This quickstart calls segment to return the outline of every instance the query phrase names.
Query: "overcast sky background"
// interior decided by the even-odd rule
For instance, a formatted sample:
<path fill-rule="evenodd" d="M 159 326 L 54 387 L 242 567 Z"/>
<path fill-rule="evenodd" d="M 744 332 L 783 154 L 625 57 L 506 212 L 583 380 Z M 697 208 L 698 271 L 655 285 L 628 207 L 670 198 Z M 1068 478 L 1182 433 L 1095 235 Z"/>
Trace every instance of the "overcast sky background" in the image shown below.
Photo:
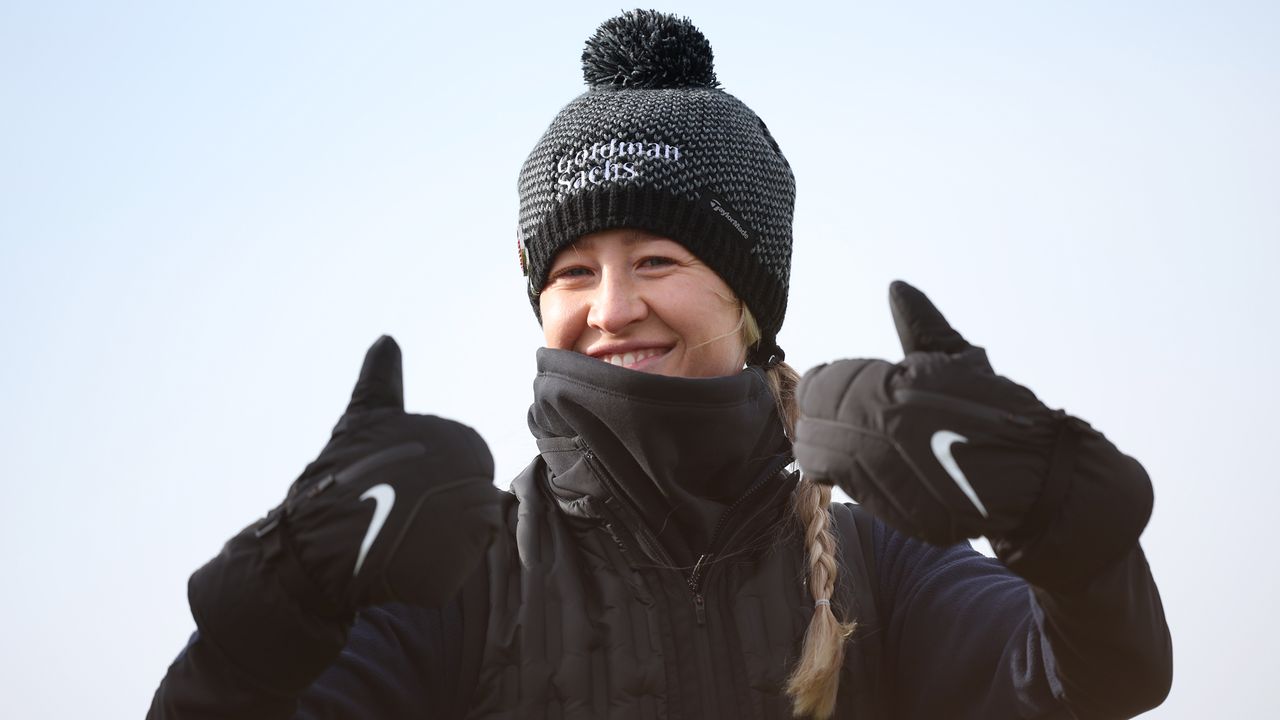
<path fill-rule="evenodd" d="M 515 252 L 516 172 L 556 110 L 583 90 L 578 61 L 584 38 L 620 7 L 604 4 L 373 2 L 72 3 L 52 1 L 0 5 L 0 435 L 2 446 L 0 715 L 11 718 L 137 718 L 193 627 L 185 600 L 185 579 L 233 533 L 274 505 L 322 444 L 343 406 L 368 343 L 391 332 L 404 348 L 408 407 L 469 422 L 489 440 L 503 484 L 534 456 L 524 419 L 541 335 L 526 300 Z M 970 2 L 694 3 L 661 7 L 689 15 L 713 42 L 720 81 L 766 120 L 799 178 L 791 304 L 780 340 L 798 369 L 843 356 L 900 357 L 885 298 L 889 281 L 903 277 L 925 290 L 963 333 L 987 348 L 997 369 L 1094 424 L 1147 467 L 1156 487 L 1156 509 L 1143 541 L 1166 604 L 1176 648 L 1175 682 L 1169 702 L 1145 718 L 1276 717 L 1277 577 L 1275 547 L 1278 264 L 1280 249 L 1280 5 L 1268 2 Z"/>

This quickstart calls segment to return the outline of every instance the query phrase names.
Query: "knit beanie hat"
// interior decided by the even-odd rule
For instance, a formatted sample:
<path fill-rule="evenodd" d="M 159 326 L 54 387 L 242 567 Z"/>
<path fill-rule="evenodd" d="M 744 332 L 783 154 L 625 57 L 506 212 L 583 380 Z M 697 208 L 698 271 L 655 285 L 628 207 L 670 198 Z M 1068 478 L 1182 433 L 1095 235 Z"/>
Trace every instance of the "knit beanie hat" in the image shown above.
<path fill-rule="evenodd" d="M 775 340 L 786 310 L 790 267 L 795 186 L 792 170 L 763 122 L 743 103 L 718 87 L 709 42 L 689 20 L 653 11 L 635 10 L 606 21 L 587 42 L 582 58 L 588 90 L 561 110 L 524 163 L 519 178 L 520 212 L 518 240 L 531 303 L 540 318 L 538 297 L 556 253 L 583 235 L 612 228 L 636 228 L 678 241 L 718 274 L 749 308 L 763 333 L 761 343 L 748 357 L 749 364 L 764 364 L 784 357 Z"/>

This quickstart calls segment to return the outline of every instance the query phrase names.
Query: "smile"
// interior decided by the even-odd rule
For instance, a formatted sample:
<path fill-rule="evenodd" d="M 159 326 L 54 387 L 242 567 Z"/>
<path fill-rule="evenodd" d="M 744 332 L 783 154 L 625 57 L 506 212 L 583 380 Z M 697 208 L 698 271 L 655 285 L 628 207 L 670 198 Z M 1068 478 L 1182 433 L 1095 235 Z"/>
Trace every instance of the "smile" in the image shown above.
<path fill-rule="evenodd" d="M 667 349 L 661 348 L 646 348 L 627 352 L 603 355 L 597 358 L 612 365 L 628 368 L 632 368 L 637 365 L 648 359 L 658 357 L 666 354 Z"/>

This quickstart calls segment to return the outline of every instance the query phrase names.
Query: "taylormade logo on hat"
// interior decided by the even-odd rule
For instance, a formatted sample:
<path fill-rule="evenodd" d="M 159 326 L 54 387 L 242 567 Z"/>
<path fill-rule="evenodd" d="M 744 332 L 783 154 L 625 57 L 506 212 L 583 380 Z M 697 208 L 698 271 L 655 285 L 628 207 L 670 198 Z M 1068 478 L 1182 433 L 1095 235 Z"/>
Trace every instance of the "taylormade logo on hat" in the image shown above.
<path fill-rule="evenodd" d="M 556 164 L 557 184 L 566 189 L 578 189 L 589 185 L 597 185 L 605 182 L 634 179 L 641 175 L 640 168 L 631 159 L 660 160 L 666 162 L 680 162 L 681 150 L 679 146 L 642 140 L 626 140 L 614 138 L 606 142 L 597 142 L 561 157 Z"/>
<path fill-rule="evenodd" d="M 742 224 L 726 206 L 725 203 L 718 198 L 709 198 L 709 206 L 712 211 L 718 214 L 731 224 L 744 239 L 749 241 L 751 237 L 750 233 L 744 228 Z"/>

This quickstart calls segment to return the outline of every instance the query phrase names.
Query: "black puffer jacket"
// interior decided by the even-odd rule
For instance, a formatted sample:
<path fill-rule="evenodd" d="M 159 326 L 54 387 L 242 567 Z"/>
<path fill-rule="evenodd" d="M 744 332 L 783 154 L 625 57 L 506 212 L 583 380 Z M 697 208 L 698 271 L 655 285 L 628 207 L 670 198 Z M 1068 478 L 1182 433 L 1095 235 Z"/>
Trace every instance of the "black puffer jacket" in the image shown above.
<path fill-rule="evenodd" d="M 156 694 L 153 717 L 688 718 L 790 718 L 783 686 L 813 610 L 798 527 L 788 508 L 796 475 L 786 469 L 791 456 L 764 379 L 756 370 L 713 381 L 663 378 L 622 370 L 573 353 L 541 350 L 530 421 L 541 455 L 515 480 L 504 533 L 460 599 L 442 610 L 389 606 L 362 612 L 342 655 L 301 698 L 273 696 L 266 678 L 246 678 L 217 657 L 216 639 L 195 636 Z M 1170 644 L 1157 592 L 1139 547 L 1070 598 L 1032 588 L 1001 565 L 961 545 L 939 548 L 894 533 L 855 506 L 836 505 L 831 510 L 841 549 L 837 615 L 858 620 L 841 679 L 838 718 L 969 718 L 1128 717 L 1161 702 L 1169 686 Z"/>

